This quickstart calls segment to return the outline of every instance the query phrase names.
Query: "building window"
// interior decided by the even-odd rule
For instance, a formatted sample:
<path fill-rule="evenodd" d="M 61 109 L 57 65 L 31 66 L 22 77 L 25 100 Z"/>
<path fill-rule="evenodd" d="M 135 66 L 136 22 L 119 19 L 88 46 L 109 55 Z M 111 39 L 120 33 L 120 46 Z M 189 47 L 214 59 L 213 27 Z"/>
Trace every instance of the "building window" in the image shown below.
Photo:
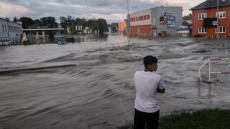
<path fill-rule="evenodd" d="M 2 25 L 3 33 L 4 31 L 4 25 Z"/>
<path fill-rule="evenodd" d="M 226 11 L 221 11 L 223 12 L 218 12 L 220 13 L 216 12 L 216 17 L 217 17 L 221 19 L 222 18 L 226 18 Z"/>
<path fill-rule="evenodd" d="M 7 32 L 6 28 L 6 24 L 5 27 L 5 32 Z"/>
<path fill-rule="evenodd" d="M 204 20 L 202 19 L 207 18 L 207 13 L 199 13 L 198 16 L 198 20 Z"/>
<path fill-rule="evenodd" d="M 198 33 L 207 33 L 207 32 L 206 28 L 202 27 L 199 27 L 198 29 Z"/>
<path fill-rule="evenodd" d="M 224 26 L 220 26 L 218 27 L 219 29 L 218 28 L 219 32 L 217 33 L 226 33 L 226 27 Z M 217 32 L 217 27 L 216 29 L 216 34 Z"/>

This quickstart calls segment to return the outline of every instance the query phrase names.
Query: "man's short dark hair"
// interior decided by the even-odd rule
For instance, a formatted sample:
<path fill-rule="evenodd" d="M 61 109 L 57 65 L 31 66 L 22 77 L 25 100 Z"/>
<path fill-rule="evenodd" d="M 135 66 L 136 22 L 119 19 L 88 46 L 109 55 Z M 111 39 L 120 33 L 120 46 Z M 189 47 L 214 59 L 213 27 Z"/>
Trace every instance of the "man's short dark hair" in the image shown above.
<path fill-rule="evenodd" d="M 145 68 L 149 67 L 148 66 L 148 65 L 152 65 L 153 63 L 157 63 L 158 61 L 159 60 L 155 57 L 151 56 L 147 56 L 145 57 L 143 63 L 144 61 Z"/>

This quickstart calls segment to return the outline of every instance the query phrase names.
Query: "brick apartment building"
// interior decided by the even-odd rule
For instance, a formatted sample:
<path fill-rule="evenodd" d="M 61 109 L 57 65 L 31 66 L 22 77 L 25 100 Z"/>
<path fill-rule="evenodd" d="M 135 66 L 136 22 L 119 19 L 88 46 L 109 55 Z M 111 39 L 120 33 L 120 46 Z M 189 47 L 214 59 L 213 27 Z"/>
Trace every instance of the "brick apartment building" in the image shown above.
<path fill-rule="evenodd" d="M 211 36 L 216 37 L 217 35 L 218 30 L 219 30 L 219 36 L 230 36 L 230 0 L 219 0 L 219 11 L 217 14 L 217 0 L 206 0 L 206 1 L 198 5 L 191 9 L 193 13 L 192 20 L 193 18 L 192 35 L 195 36 Z M 217 22 L 217 17 L 220 17 L 218 18 L 219 22 Z M 218 26 L 219 29 L 217 29 L 217 23 L 219 27 Z"/>

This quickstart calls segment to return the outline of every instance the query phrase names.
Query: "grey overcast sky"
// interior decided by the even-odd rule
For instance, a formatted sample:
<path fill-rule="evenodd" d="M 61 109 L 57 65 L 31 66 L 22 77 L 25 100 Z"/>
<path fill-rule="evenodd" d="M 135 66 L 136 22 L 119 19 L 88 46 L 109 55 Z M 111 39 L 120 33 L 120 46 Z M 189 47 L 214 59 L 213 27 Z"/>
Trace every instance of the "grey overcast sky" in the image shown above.
<path fill-rule="evenodd" d="M 106 18 L 108 23 L 124 21 L 127 13 L 127 0 L 0 0 L 0 17 L 4 18 L 7 17 L 11 19 L 16 16 L 18 18 L 23 16 L 27 17 L 31 17 L 33 19 L 37 19 L 42 17 L 51 16 L 55 17 L 59 23 L 59 16 L 65 16 L 70 15 L 70 16 L 89 19 L 94 18 Z M 144 10 L 162 5 L 167 6 L 183 6 L 184 10 L 182 15 L 186 15 L 190 13 L 189 9 L 205 1 L 206 0 L 129 0 L 130 4 L 130 7 L 136 6 L 140 10 Z M 130 13 L 136 12 L 138 10 L 134 8 L 130 8 Z"/>

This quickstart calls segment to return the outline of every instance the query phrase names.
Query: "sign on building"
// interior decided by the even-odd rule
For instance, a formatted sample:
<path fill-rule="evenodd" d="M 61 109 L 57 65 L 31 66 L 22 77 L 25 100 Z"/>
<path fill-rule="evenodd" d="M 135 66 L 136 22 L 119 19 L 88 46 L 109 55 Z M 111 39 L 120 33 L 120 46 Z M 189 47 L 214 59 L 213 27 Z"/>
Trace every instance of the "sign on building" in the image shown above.
<path fill-rule="evenodd" d="M 161 18 L 160 16 L 160 24 L 167 24 L 167 17 L 166 16 L 162 16 Z"/>
<path fill-rule="evenodd" d="M 175 17 L 173 16 L 168 16 L 167 19 L 167 24 L 168 28 L 175 28 Z"/>
<path fill-rule="evenodd" d="M 162 12 L 162 16 L 172 16 L 172 12 Z"/>
<path fill-rule="evenodd" d="M 189 33 L 189 30 L 180 30 L 179 33 L 181 33 L 185 34 Z"/>
<path fill-rule="evenodd" d="M 175 24 L 168 24 L 167 27 L 170 28 L 175 28 Z"/>

